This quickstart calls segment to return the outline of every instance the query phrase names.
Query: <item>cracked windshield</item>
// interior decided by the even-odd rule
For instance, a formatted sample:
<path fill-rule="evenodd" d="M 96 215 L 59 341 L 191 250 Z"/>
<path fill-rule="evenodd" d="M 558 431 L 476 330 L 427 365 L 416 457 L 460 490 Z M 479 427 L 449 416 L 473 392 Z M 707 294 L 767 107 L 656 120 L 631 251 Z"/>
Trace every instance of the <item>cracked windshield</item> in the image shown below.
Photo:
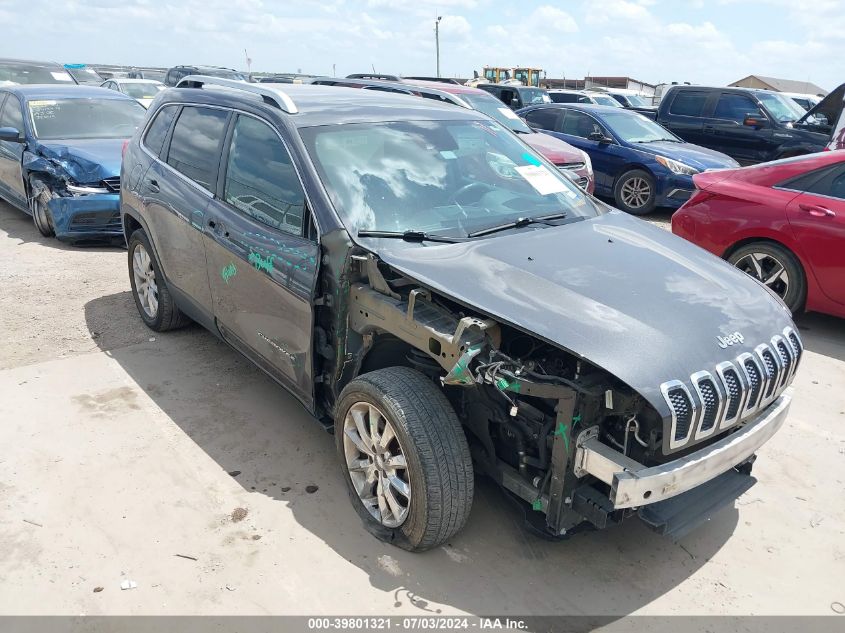
<path fill-rule="evenodd" d="M 496 122 L 454 120 L 355 124 L 303 129 L 301 133 L 318 168 L 322 173 L 334 206 L 350 228 L 360 231 L 422 231 L 436 235 L 463 237 L 480 229 L 525 218 L 535 218 L 554 215 L 555 220 L 593 216 L 599 213 L 596 203 L 557 169 L 547 164 Z"/>

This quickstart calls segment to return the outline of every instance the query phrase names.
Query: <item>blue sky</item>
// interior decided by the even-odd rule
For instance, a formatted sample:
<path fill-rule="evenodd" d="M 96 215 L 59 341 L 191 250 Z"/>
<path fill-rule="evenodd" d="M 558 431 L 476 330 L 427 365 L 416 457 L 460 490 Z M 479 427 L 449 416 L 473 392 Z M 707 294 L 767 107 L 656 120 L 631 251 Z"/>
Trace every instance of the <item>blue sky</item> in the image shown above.
<path fill-rule="evenodd" d="M 649 82 L 684 81 L 722 85 L 751 73 L 812 81 L 829 90 L 845 80 L 838 72 L 845 35 L 845 14 L 841 0 L 815 0 L 804 8 L 794 0 L 479 0 L 299 0 L 288 2 L 264 0 L 68 0 L 61 3 L 29 0 L 21 11 L 21 0 L 0 0 L 0 55 L 62 61 L 169 66 L 182 63 L 204 63 L 245 69 L 244 48 L 249 51 L 253 70 L 296 71 L 318 74 L 344 74 L 371 70 L 402 74 L 434 74 L 434 17 L 441 14 L 441 67 L 444 75 L 467 77 L 484 65 L 530 65 L 545 68 L 548 76 L 627 75 Z"/>

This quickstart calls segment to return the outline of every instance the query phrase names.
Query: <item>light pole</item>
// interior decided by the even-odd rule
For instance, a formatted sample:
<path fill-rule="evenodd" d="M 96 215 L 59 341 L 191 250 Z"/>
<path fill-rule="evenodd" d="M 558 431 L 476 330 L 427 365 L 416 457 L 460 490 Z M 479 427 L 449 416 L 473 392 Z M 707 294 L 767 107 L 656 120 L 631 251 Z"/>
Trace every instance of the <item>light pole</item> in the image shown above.
<path fill-rule="evenodd" d="M 439 37 L 439 24 L 443 16 L 437 16 L 435 23 L 436 51 L 436 77 L 440 78 L 440 60 Z"/>

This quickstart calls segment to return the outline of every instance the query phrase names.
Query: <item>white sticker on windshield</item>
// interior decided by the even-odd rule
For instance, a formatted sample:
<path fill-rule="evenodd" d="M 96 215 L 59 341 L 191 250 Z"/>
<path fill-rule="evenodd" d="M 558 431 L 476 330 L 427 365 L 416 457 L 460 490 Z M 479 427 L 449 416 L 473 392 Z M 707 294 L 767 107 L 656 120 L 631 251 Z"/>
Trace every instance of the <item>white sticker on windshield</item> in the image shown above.
<path fill-rule="evenodd" d="M 527 165 L 525 166 L 518 166 L 514 169 L 541 195 L 545 195 L 568 192 L 568 187 L 545 166 Z"/>
<path fill-rule="evenodd" d="M 444 150 L 439 152 L 444 159 L 454 159 L 456 158 L 456 154 L 452 151 L 448 150 Z"/>
<path fill-rule="evenodd" d="M 519 119 L 519 116 L 512 110 L 508 108 L 498 108 L 500 113 L 507 118 L 517 120 Z"/>
<path fill-rule="evenodd" d="M 52 72 L 50 73 L 55 80 L 60 81 L 66 81 L 70 82 L 73 81 L 70 75 L 66 72 Z"/>

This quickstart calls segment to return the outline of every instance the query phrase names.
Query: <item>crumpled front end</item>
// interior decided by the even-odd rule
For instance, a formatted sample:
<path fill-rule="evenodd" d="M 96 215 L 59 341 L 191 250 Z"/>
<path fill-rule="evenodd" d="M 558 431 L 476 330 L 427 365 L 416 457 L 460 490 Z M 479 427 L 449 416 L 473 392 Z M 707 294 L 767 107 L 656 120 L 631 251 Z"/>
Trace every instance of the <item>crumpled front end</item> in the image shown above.
<path fill-rule="evenodd" d="M 61 240 L 73 241 L 89 239 L 122 238 L 123 234 L 119 208 L 119 193 L 101 193 L 85 195 L 61 197 L 54 197 L 47 205 L 52 217 L 56 237 Z"/>

